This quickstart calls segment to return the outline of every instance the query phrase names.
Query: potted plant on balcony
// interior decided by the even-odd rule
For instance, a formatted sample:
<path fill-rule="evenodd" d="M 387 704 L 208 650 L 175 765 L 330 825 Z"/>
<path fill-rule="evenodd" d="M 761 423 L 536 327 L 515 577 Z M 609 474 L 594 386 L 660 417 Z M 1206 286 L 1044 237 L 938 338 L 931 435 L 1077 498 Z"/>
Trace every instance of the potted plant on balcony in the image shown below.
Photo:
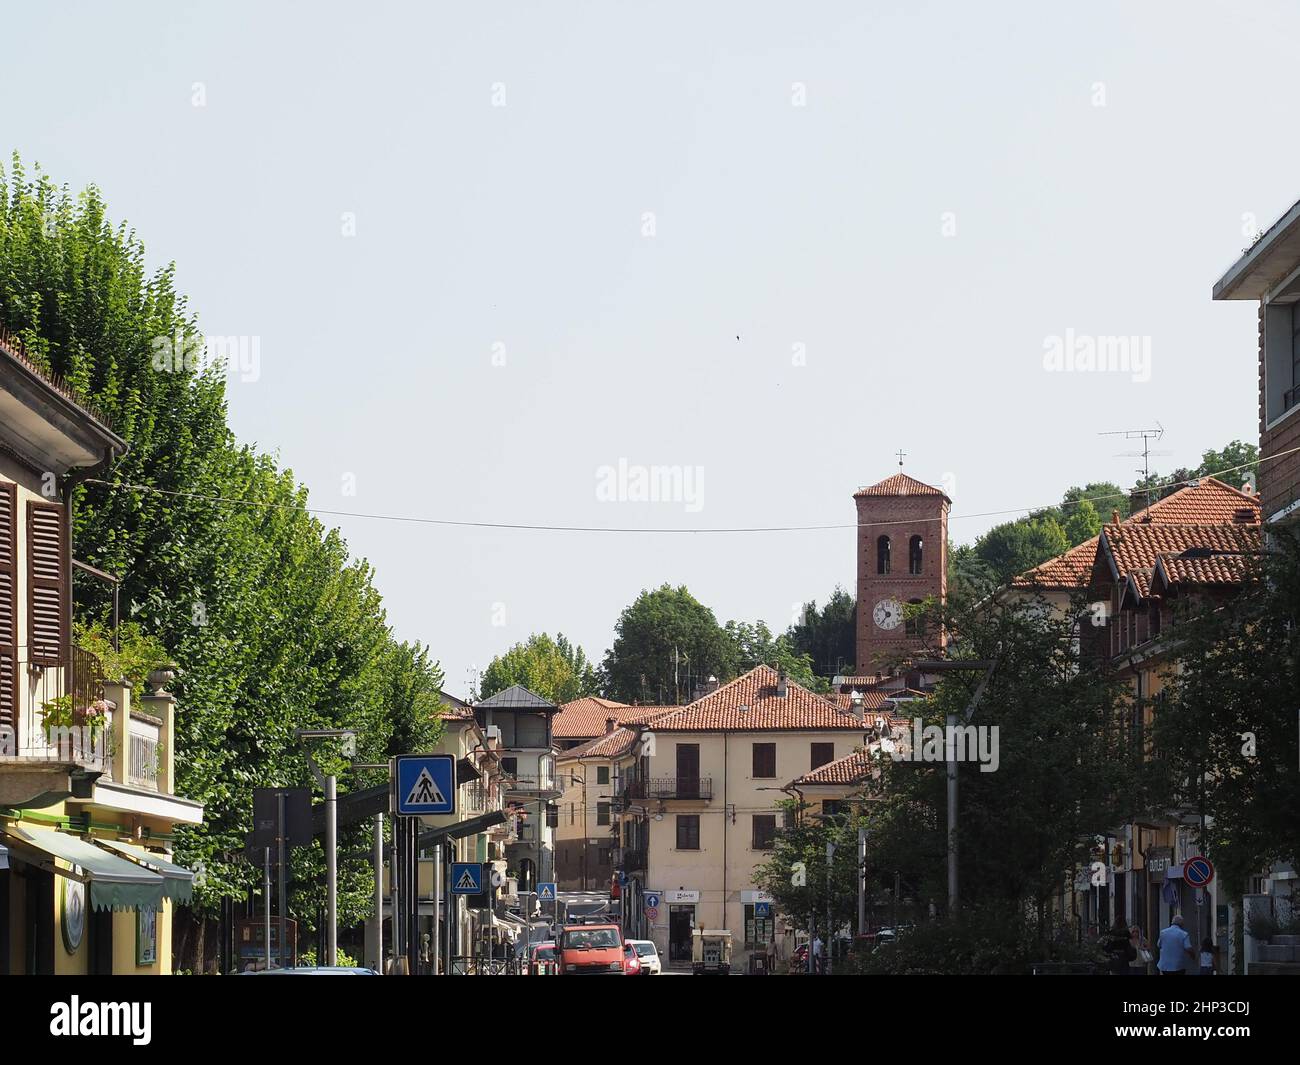
<path fill-rule="evenodd" d="M 91 749 L 96 750 L 99 738 L 105 727 L 109 710 L 108 703 L 102 698 L 93 700 L 84 707 L 76 707 L 72 694 L 64 694 L 43 703 L 41 707 L 42 726 L 47 743 L 53 745 L 55 741 L 54 729 L 84 729 L 83 736 L 88 735 Z"/>

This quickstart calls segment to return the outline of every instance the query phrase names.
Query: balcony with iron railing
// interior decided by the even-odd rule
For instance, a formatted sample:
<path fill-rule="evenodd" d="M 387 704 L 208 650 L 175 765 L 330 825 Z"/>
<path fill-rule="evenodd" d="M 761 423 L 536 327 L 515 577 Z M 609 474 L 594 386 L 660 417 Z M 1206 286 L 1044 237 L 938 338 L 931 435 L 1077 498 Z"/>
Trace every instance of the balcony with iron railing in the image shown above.
<path fill-rule="evenodd" d="M 712 779 L 705 777 L 654 777 L 629 781 L 621 794 L 625 803 L 634 800 L 677 799 L 710 801 L 712 797 Z"/>
<path fill-rule="evenodd" d="M 92 654 L 74 645 L 69 664 L 54 666 L 22 659 L 15 662 L 19 694 L 16 722 L 0 721 L 0 760 L 73 764 L 107 773 L 111 757 L 110 742 L 115 705 L 104 698 L 104 679 L 98 659 Z"/>

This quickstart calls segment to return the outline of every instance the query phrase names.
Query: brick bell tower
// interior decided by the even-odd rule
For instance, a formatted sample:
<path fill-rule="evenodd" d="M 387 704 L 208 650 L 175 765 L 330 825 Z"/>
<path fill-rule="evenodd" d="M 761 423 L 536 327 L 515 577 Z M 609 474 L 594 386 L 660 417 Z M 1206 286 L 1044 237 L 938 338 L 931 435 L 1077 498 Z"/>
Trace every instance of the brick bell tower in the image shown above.
<path fill-rule="evenodd" d="M 951 500 L 941 491 L 901 472 L 854 493 L 858 523 L 857 572 L 856 667 L 858 675 L 883 672 L 891 658 L 922 650 L 925 636 L 903 619 L 903 607 L 933 596 L 943 601 L 946 594 L 947 520 Z"/>

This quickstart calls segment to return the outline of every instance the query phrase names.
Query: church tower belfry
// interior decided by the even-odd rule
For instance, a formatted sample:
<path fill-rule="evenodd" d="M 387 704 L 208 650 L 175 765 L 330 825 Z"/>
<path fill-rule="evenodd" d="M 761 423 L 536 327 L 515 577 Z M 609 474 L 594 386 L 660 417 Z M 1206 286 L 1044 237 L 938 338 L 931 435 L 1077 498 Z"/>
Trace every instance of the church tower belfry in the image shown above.
<path fill-rule="evenodd" d="M 858 526 L 857 549 L 856 673 L 862 675 L 881 672 L 889 660 L 923 649 L 926 637 L 902 617 L 905 606 L 933 597 L 942 602 L 946 594 L 948 498 L 944 492 L 901 472 L 854 493 Z"/>

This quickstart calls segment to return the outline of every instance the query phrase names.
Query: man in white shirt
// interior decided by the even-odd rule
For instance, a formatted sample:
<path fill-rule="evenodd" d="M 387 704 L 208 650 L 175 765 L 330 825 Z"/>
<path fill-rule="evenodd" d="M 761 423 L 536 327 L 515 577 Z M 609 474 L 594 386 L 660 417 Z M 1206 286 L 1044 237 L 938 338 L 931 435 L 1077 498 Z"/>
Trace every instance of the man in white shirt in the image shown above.
<path fill-rule="evenodd" d="M 1187 961 L 1196 961 L 1190 937 L 1183 927 L 1183 915 L 1175 915 L 1170 925 L 1161 931 L 1157 942 L 1158 952 L 1157 970 L 1162 975 L 1182 974 L 1185 970 Z"/>

